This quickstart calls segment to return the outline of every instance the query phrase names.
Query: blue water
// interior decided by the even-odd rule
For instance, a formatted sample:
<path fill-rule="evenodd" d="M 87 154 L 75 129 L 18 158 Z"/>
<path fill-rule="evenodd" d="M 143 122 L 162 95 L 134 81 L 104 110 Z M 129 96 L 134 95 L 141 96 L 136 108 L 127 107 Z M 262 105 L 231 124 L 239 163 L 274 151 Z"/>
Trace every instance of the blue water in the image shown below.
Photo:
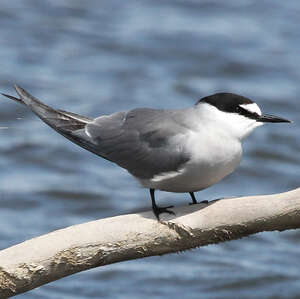
<path fill-rule="evenodd" d="M 198 1 L 194 0 L 134 1 L 111 0 L 89 1 L 54 0 L 50 1 L 18 1 L 2 0 L 0 10 L 0 91 L 14 95 L 13 84 L 17 83 L 50 105 L 89 116 L 96 116 L 137 107 L 180 108 L 192 105 L 201 97 L 220 91 L 239 93 L 256 101 L 265 112 L 279 115 L 293 120 L 294 124 L 268 125 L 256 130 L 245 143 L 243 161 L 236 172 L 218 184 L 198 194 L 199 199 L 210 199 L 228 196 L 276 193 L 299 187 L 300 157 L 299 127 L 300 123 L 299 95 L 300 91 L 300 1 Z M 0 103 L 0 248 L 4 248 L 50 231 L 71 225 L 120 214 L 135 212 L 150 207 L 148 192 L 142 189 L 127 172 L 93 155 L 71 143 L 45 125 L 25 107 L 3 98 Z M 300 298 L 299 231 L 280 232 L 264 233 L 240 240 L 196 249 L 188 252 L 115 264 L 70 276 L 19 296 L 19 298 L 247 298 Z M 180 204 L 187 203 L 187 195 L 157 192 L 158 202 Z"/>

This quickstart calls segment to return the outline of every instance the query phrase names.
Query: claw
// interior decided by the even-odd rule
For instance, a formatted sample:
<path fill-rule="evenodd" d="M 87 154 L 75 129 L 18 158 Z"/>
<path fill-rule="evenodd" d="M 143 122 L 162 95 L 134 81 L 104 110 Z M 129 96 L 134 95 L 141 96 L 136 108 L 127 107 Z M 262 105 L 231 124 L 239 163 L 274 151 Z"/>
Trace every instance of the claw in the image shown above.
<path fill-rule="evenodd" d="M 167 213 L 171 215 L 175 215 L 176 214 L 172 211 L 167 209 L 172 208 L 175 206 L 159 207 L 157 205 L 154 211 L 155 217 L 156 215 L 157 220 L 161 220 L 159 219 L 159 215 L 163 213 Z"/>

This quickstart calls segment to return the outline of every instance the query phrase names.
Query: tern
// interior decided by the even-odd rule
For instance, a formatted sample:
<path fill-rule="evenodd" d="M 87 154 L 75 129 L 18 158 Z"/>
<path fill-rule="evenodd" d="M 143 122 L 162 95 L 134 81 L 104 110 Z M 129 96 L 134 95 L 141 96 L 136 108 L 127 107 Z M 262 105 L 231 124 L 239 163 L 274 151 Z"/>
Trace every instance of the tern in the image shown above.
<path fill-rule="evenodd" d="M 189 193 L 193 204 L 197 203 L 194 192 L 202 190 L 215 184 L 233 172 L 240 163 L 242 156 L 242 142 L 254 129 L 266 123 L 289 123 L 289 120 L 276 116 L 262 113 L 258 105 L 248 98 L 232 93 L 217 93 L 200 99 L 193 107 L 182 109 L 165 110 L 146 108 L 140 108 L 92 118 L 53 108 L 43 103 L 19 86 L 14 85 L 19 98 L 6 94 L 2 94 L 11 99 L 28 106 L 40 119 L 59 133 L 73 142 L 91 152 L 124 168 L 139 181 L 142 186 L 149 189 L 154 214 L 158 220 L 161 213 L 173 214 L 172 206 L 161 207 L 156 204 L 154 193 L 156 189 L 170 192 Z"/>

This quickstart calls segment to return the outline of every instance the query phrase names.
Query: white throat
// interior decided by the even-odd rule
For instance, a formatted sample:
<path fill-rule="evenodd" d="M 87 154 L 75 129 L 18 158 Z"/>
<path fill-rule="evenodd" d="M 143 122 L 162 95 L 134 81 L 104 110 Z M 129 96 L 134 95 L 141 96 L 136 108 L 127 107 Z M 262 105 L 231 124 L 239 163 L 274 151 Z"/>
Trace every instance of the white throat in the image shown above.
<path fill-rule="evenodd" d="M 240 114 L 221 111 L 212 105 L 205 103 L 200 103 L 195 107 L 198 111 L 199 115 L 199 119 L 201 119 L 201 124 L 205 124 L 210 127 L 217 131 L 222 131 L 232 137 L 240 140 L 241 141 L 247 137 L 255 128 L 264 124 L 262 122 L 258 122 L 254 119 L 249 118 Z M 240 106 L 250 112 L 254 112 L 261 115 L 261 111 L 256 103 L 251 104 L 243 105 Z"/>

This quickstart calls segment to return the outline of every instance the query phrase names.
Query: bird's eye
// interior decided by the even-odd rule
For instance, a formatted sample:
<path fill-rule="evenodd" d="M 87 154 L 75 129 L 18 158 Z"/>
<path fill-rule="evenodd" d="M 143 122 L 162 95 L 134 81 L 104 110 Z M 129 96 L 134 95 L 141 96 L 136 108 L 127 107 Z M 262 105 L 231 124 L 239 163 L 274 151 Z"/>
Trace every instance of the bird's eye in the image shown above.
<path fill-rule="evenodd" d="M 240 112 L 241 110 L 240 106 L 237 106 L 236 108 L 236 112 Z"/>

